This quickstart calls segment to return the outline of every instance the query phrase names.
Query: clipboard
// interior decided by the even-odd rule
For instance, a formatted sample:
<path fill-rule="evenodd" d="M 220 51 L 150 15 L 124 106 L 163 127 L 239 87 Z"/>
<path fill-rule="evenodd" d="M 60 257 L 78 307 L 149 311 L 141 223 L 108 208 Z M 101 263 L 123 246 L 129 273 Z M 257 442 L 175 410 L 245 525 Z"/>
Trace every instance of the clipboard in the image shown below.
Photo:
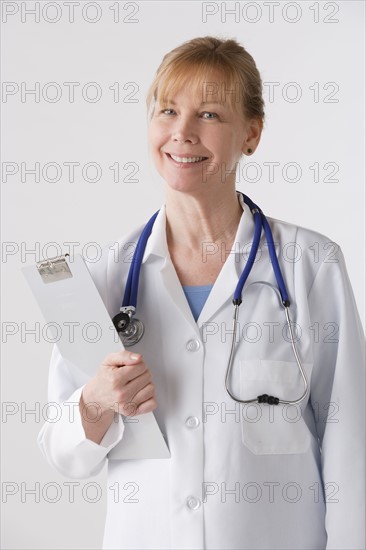
<path fill-rule="evenodd" d="M 67 254 L 53 258 L 22 268 L 23 273 L 29 285 L 52 334 L 57 342 L 61 355 L 86 373 L 90 377 L 94 376 L 103 359 L 110 353 L 125 350 L 122 343 L 91 276 L 82 256 L 78 254 L 71 256 Z M 143 459 L 170 458 L 170 452 L 153 413 L 152 412 L 129 418 L 122 415 L 125 429 L 121 440 L 107 455 L 109 459 Z M 82 340 L 70 338 L 72 327 L 81 329 L 83 334 Z M 59 330 L 66 327 L 70 330 Z"/>

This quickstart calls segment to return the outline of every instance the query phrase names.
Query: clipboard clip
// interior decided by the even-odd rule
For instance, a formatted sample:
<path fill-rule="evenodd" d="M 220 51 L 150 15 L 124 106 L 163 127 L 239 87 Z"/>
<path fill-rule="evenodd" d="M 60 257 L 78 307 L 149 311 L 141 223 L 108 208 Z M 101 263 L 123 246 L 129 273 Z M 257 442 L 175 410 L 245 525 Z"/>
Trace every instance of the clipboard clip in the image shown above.
<path fill-rule="evenodd" d="M 66 258 L 70 254 L 64 254 L 66 255 L 59 256 L 38 262 L 36 265 L 38 271 L 44 283 L 50 283 L 73 277 L 68 264 Z"/>

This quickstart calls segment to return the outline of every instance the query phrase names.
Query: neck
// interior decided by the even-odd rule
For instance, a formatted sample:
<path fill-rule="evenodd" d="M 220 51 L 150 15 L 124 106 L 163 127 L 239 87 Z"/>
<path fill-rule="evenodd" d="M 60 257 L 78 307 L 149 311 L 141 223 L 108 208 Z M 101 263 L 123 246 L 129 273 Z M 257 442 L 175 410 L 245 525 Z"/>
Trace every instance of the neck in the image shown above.
<path fill-rule="evenodd" d="M 243 211 L 234 188 L 230 194 L 227 190 L 217 195 L 206 193 L 200 196 L 173 191 L 168 189 L 166 195 L 166 214 L 167 224 L 166 229 L 167 241 L 169 249 L 184 247 L 194 251 L 201 251 L 203 242 L 210 243 L 226 243 L 231 245 L 236 233 Z"/>

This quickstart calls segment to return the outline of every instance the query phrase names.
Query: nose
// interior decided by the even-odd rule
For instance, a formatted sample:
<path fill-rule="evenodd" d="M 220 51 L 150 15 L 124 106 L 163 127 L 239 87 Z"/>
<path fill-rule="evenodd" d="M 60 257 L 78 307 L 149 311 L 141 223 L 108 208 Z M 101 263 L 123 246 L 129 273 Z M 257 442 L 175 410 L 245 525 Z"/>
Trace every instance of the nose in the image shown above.
<path fill-rule="evenodd" d="M 193 143 L 197 143 L 198 139 L 197 135 L 194 129 L 194 126 L 188 117 L 181 116 L 175 122 L 174 128 L 172 130 L 172 140 L 176 142 L 183 143 L 188 142 Z"/>

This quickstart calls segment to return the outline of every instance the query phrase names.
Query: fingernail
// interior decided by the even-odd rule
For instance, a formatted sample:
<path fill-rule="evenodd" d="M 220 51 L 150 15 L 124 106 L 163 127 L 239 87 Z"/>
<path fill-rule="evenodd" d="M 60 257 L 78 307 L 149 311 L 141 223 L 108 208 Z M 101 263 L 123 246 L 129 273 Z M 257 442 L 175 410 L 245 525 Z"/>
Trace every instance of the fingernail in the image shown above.
<path fill-rule="evenodd" d="M 130 357 L 132 358 L 130 359 L 136 360 L 140 358 L 141 357 L 140 354 L 138 354 L 132 353 Z"/>

